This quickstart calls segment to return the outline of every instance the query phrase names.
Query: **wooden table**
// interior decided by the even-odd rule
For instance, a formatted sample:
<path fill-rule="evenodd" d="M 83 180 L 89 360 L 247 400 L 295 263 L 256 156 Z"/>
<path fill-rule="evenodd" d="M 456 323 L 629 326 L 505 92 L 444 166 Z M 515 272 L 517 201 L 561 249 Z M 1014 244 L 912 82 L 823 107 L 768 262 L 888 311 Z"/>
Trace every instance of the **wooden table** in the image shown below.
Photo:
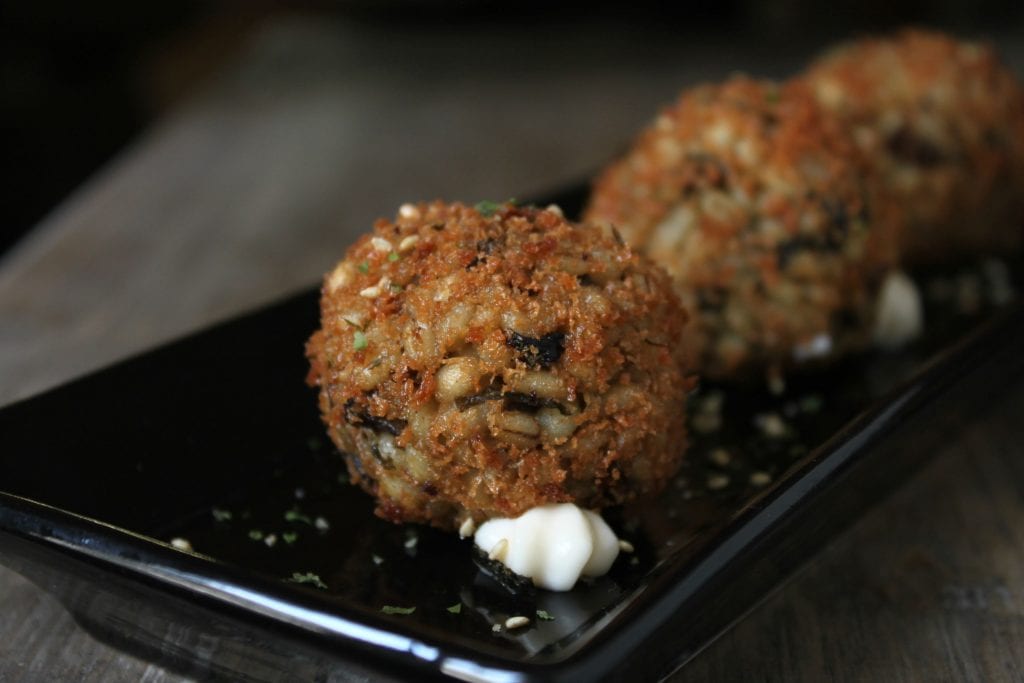
<path fill-rule="evenodd" d="M 612 27 L 528 35 L 496 27 L 468 35 L 312 22 L 299 17 L 276 21 L 259 31 L 237 61 L 189 103 L 168 116 L 52 213 L 19 247 L 0 262 L 0 403 L 12 401 L 313 282 L 372 221 L 410 199 L 523 197 L 583 178 L 629 141 L 633 131 L 683 85 L 742 69 L 770 77 L 792 73 L 817 45 L 758 46 Z M 1021 451 L 1024 386 L 1017 386 L 989 416 L 972 424 L 908 485 L 873 511 L 672 680 L 1024 680 L 1024 462 Z M 0 568 L 0 680 L 175 681 L 180 677 L 99 644 L 77 627 L 52 597 L 17 575 Z M 1019 72 L 1024 64 L 1024 34 L 1009 34 L 995 38 Z M 361 679 L 339 671 L 335 680 Z"/>

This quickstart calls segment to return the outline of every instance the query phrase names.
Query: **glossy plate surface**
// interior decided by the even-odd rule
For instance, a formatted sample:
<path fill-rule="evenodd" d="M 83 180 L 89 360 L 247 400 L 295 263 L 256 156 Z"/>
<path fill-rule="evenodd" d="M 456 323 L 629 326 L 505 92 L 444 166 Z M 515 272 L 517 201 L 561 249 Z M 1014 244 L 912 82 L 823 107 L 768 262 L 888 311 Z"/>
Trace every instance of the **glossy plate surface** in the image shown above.
<path fill-rule="evenodd" d="M 467 680 L 568 680 L 660 676 L 679 666 L 748 609 L 931 452 L 932 444 L 975 409 L 1024 368 L 1024 310 L 1013 301 L 997 307 L 987 302 L 992 263 L 920 275 L 930 302 L 928 335 L 907 352 L 861 356 L 830 370 L 791 378 L 780 395 L 763 386 L 702 386 L 689 407 L 694 442 L 683 471 L 660 499 L 605 515 L 637 552 L 621 556 L 608 576 L 560 594 L 511 585 L 476 556 L 470 543 L 427 528 L 390 525 L 372 516 L 370 499 L 346 481 L 340 459 L 322 433 L 313 390 L 306 386 L 303 343 L 317 324 L 317 293 L 312 291 L 0 410 L 0 559 L 60 596 L 80 621 L 102 638 L 189 674 L 259 681 L 287 672 L 309 679 L 340 668 L 399 676 L 445 675 Z M 957 293 L 968 279 L 982 297 L 967 308 Z M 515 630 L 493 628 L 515 614 L 530 617 L 531 625 Z M 582 192 L 556 197 L 570 214 L 578 208 Z M 171 539 L 186 539 L 194 551 L 174 549 Z"/>

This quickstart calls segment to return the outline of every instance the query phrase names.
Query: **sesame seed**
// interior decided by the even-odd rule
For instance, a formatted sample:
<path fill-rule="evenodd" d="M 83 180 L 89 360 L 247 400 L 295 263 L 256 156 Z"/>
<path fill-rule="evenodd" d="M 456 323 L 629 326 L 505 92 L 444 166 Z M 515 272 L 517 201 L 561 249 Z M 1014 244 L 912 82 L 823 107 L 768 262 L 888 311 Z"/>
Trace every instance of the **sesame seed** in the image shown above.
<path fill-rule="evenodd" d="M 718 431 L 721 427 L 722 421 L 720 414 L 711 412 L 702 412 L 693 416 L 691 420 L 691 426 L 696 433 L 706 434 Z"/>
<path fill-rule="evenodd" d="M 546 207 L 546 210 L 559 216 L 560 217 L 564 217 L 563 211 L 562 211 L 561 207 L 556 204 L 551 204 Z"/>
<path fill-rule="evenodd" d="M 709 394 L 701 400 L 700 409 L 703 412 L 720 412 L 723 406 L 725 398 L 723 393 L 719 391 L 714 392 Z"/>
<path fill-rule="evenodd" d="M 709 460 L 715 465 L 721 467 L 725 467 L 729 465 L 731 461 L 731 455 L 727 450 L 720 448 L 715 448 L 709 455 Z"/>
<path fill-rule="evenodd" d="M 505 628 L 510 629 L 520 628 L 530 624 L 530 618 L 523 616 L 514 616 L 508 618 L 505 622 Z"/>
<path fill-rule="evenodd" d="M 488 555 L 489 560 L 499 560 L 503 559 L 508 550 L 509 544 L 508 539 L 502 538 L 494 545 Z"/>
<path fill-rule="evenodd" d="M 393 251 L 393 246 L 387 239 L 377 236 L 371 237 L 371 245 L 375 250 L 386 253 Z"/>
<path fill-rule="evenodd" d="M 621 552 L 628 553 L 634 553 L 635 549 L 632 543 L 624 539 L 618 539 L 618 545 Z"/>
<path fill-rule="evenodd" d="M 351 270 L 348 263 L 343 262 L 334 269 L 328 277 L 327 284 L 328 289 L 332 293 L 344 286 L 351 280 Z"/>
<path fill-rule="evenodd" d="M 460 538 L 466 538 L 471 536 L 475 533 L 476 527 L 475 523 L 472 517 L 468 517 L 461 524 L 458 531 Z"/>
<path fill-rule="evenodd" d="M 268 547 L 272 547 L 276 544 L 277 540 L 277 536 L 274 534 L 269 534 L 263 538 L 264 542 Z"/>
<path fill-rule="evenodd" d="M 761 471 L 756 471 L 750 474 L 749 481 L 751 485 L 760 487 L 768 484 L 772 481 L 772 477 L 768 473 Z"/>
<path fill-rule="evenodd" d="M 186 539 L 179 537 L 171 539 L 170 544 L 176 549 L 191 552 L 193 549 L 190 542 Z"/>
<path fill-rule="evenodd" d="M 344 321 L 350 325 L 357 328 L 363 328 L 364 320 L 362 314 L 355 312 L 353 313 L 346 313 L 341 316 Z"/>
<path fill-rule="evenodd" d="M 789 431 L 788 426 L 777 413 L 765 413 L 767 414 L 756 415 L 755 420 L 756 424 L 765 435 L 772 438 L 779 438 L 785 436 Z"/>
<path fill-rule="evenodd" d="M 496 633 L 501 631 L 501 624 L 496 624 L 492 625 L 492 632 Z"/>
<path fill-rule="evenodd" d="M 415 205 L 407 203 L 400 206 L 399 211 L 399 217 L 411 219 L 418 218 L 421 214 Z"/>
<path fill-rule="evenodd" d="M 403 239 L 399 245 L 399 251 L 403 252 L 407 251 L 411 249 L 417 244 L 420 239 L 418 235 L 409 235 Z"/>
<path fill-rule="evenodd" d="M 381 295 L 381 290 L 379 286 L 374 285 L 363 289 L 359 293 L 361 297 L 368 298 L 375 298 Z"/>
<path fill-rule="evenodd" d="M 412 536 L 405 541 L 404 546 L 407 549 L 412 549 L 416 547 L 418 543 L 418 536 Z"/>
<path fill-rule="evenodd" d="M 329 530 L 330 526 L 329 522 L 322 516 L 317 516 L 314 521 L 314 525 L 316 529 L 323 532 Z"/>
<path fill-rule="evenodd" d="M 723 489 L 729 485 L 730 481 L 729 477 L 724 475 L 714 475 L 708 478 L 706 485 L 708 489 L 714 491 Z"/>
<path fill-rule="evenodd" d="M 779 396 L 785 393 L 786 385 L 784 377 L 777 371 L 769 373 L 767 379 L 767 383 L 770 393 L 776 396 Z"/>

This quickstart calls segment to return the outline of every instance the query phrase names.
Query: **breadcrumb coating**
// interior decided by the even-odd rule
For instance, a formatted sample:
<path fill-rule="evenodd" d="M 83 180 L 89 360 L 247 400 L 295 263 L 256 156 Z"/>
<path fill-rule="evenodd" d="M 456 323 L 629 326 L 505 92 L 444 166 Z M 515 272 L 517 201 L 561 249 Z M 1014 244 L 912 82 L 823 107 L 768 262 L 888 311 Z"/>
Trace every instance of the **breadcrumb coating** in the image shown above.
<path fill-rule="evenodd" d="M 936 262 L 975 253 L 994 253 L 1020 247 L 1024 239 L 1024 89 L 989 44 L 960 41 L 940 33 L 921 30 L 905 30 L 889 37 L 863 39 L 836 47 L 812 64 L 805 76 L 820 103 L 840 118 L 899 204 L 901 255 L 905 262 Z"/>
<path fill-rule="evenodd" d="M 321 302 L 322 326 L 307 343 L 311 382 L 319 387 L 321 412 L 333 442 L 345 453 L 352 479 L 377 498 L 377 514 L 389 520 L 425 522 L 448 530 L 497 516 L 512 517 L 541 504 L 571 502 L 590 508 L 616 504 L 658 491 L 677 470 L 685 447 L 685 394 L 692 384 L 690 363 L 681 344 L 686 317 L 665 272 L 626 246 L 613 231 L 569 223 L 558 209 L 519 208 L 510 204 L 473 207 L 437 202 L 403 206 L 394 221 L 380 220 L 324 279 Z"/>
<path fill-rule="evenodd" d="M 739 76 L 717 85 L 704 85 L 686 91 L 642 133 L 626 156 L 606 169 L 596 181 L 584 219 L 616 226 L 628 242 L 643 250 L 672 273 L 685 307 L 694 314 L 693 329 L 687 336 L 702 375 L 719 378 L 791 363 L 822 347 L 831 352 L 862 343 L 871 318 L 874 291 L 897 258 L 892 232 L 880 229 L 892 208 L 867 176 L 871 170 L 841 124 L 820 106 L 809 88 L 799 81 L 780 85 Z"/>

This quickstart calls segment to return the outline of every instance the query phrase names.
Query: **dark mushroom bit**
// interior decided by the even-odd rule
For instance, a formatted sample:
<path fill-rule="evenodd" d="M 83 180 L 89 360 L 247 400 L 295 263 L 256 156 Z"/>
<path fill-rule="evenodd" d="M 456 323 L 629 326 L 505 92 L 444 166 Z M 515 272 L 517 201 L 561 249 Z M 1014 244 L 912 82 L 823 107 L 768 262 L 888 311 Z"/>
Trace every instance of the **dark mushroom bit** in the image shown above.
<path fill-rule="evenodd" d="M 436 202 L 402 207 L 395 221 L 379 221 L 325 279 L 321 300 L 322 328 L 309 340 L 310 381 L 319 387 L 322 414 L 334 442 L 347 455 L 352 480 L 377 497 L 377 514 L 394 521 L 418 521 L 453 530 L 465 522 L 516 516 L 537 505 L 569 501 L 592 509 L 657 492 L 677 470 L 685 444 L 684 395 L 692 384 L 681 340 L 686 318 L 665 272 L 627 247 L 610 230 L 567 222 L 558 210 L 489 203 L 474 207 Z"/>
<path fill-rule="evenodd" d="M 558 361 L 564 350 L 565 332 L 554 332 L 546 334 L 539 338 L 530 337 L 510 330 L 506 335 L 506 344 L 520 352 L 519 358 L 530 367 L 536 367 L 547 368 Z"/>

